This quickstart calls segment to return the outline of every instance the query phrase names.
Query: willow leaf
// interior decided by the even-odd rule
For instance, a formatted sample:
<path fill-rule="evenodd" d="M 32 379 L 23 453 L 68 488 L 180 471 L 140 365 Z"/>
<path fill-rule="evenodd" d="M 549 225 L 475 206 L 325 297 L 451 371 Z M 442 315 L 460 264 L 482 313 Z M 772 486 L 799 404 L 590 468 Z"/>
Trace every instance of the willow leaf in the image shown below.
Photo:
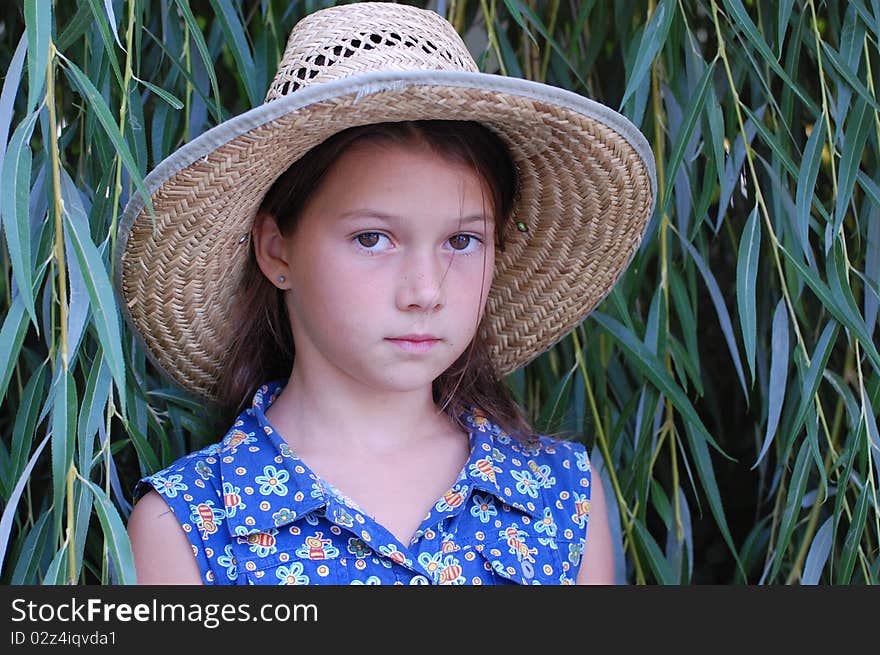
<path fill-rule="evenodd" d="M 809 477 L 810 470 L 809 465 L 810 448 L 806 440 L 801 445 L 794 466 L 789 484 L 785 507 L 783 511 L 775 552 L 784 553 L 788 547 L 795 527 L 795 523 L 800 512 L 802 501 Z M 771 581 L 776 577 L 780 567 L 784 561 L 781 557 L 777 557 L 771 570 L 769 577 Z"/>
<path fill-rule="evenodd" d="M 27 110 L 32 111 L 36 106 L 45 90 L 46 77 L 52 28 L 52 3 L 39 0 L 24 0 L 24 14 L 28 45 L 27 57 L 28 61 L 28 95 Z"/>
<path fill-rule="evenodd" d="M 755 372 L 755 356 L 757 333 L 756 288 L 760 252 L 761 236 L 761 225 L 758 215 L 758 208 L 756 204 L 746 223 L 739 246 L 736 275 L 736 295 L 747 363 L 749 367 L 752 384 L 754 384 Z"/>
<path fill-rule="evenodd" d="M 671 24 L 674 17 L 677 4 L 672 0 L 661 0 L 648 22 L 642 35 L 635 61 L 619 107 L 623 108 L 630 96 L 640 88 L 656 55 L 666 41 Z"/>
<path fill-rule="evenodd" d="M 788 368 L 790 360 L 788 315 L 786 309 L 784 299 L 780 299 L 775 309 L 772 323 L 771 346 L 771 368 L 768 389 L 768 414 L 765 438 L 760 452 L 752 469 L 756 468 L 761 462 L 774 438 L 778 425 L 786 390 Z"/>
<path fill-rule="evenodd" d="M 80 477 L 81 482 L 94 494 L 94 507 L 102 528 L 111 560 L 115 564 L 114 569 L 119 577 L 114 584 L 128 585 L 136 583 L 133 555 L 130 542 L 124 525 L 113 503 L 101 488 L 90 481 Z"/>

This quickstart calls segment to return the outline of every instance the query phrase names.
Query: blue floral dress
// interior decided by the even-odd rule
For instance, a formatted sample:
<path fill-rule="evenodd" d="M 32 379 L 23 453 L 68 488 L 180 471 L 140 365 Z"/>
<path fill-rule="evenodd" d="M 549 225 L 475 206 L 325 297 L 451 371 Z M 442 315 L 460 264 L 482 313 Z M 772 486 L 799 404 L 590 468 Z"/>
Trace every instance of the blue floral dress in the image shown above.
<path fill-rule="evenodd" d="M 408 545 L 401 542 L 353 502 L 311 471 L 273 428 L 264 415 L 287 381 L 279 380 L 262 385 L 221 442 L 188 455 L 137 484 L 135 499 L 154 487 L 170 507 L 188 537 L 205 584 L 569 584 L 575 581 L 587 533 L 591 480 L 590 464 L 583 444 L 539 436 L 535 446 L 522 446 L 473 407 L 461 415 L 469 429 L 471 454 L 454 485 L 435 503 Z"/>

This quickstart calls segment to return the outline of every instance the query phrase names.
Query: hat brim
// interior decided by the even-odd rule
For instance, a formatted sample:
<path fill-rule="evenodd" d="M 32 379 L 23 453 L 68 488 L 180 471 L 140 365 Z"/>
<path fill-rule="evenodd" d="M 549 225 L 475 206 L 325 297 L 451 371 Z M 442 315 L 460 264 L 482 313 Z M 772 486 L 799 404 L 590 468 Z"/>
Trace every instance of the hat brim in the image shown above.
<path fill-rule="evenodd" d="M 656 178 L 653 154 L 642 133 L 620 113 L 572 92 L 536 82 L 486 73 L 416 70 L 367 73 L 306 87 L 235 117 L 207 131 L 166 158 L 144 179 L 155 211 L 155 224 L 140 194 L 133 195 L 120 221 L 114 279 L 122 313 L 154 365 L 182 388 L 209 399 L 227 353 L 234 324 L 235 286 L 248 254 L 246 235 L 265 193 L 277 177 L 313 147 L 342 130 L 362 124 L 423 119 L 474 120 L 493 130 L 508 145 L 521 183 L 504 250 L 497 253 L 495 274 L 483 324 L 496 371 L 503 376 L 526 364 L 563 338 L 607 295 L 636 252 L 656 203 Z M 529 226 L 526 234 L 516 230 L 520 221 Z"/>

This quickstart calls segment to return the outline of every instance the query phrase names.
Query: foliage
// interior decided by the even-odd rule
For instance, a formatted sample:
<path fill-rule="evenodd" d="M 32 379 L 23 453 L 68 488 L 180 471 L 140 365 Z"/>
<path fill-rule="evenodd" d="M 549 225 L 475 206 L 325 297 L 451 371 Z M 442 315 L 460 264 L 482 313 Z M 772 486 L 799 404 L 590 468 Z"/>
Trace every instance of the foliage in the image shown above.
<path fill-rule="evenodd" d="M 880 578 L 880 437 L 877 425 L 880 391 L 877 321 L 880 286 L 880 109 L 876 89 L 880 11 L 878 0 L 756 2 L 751 0 L 453 1 L 428 4 L 448 17 L 465 38 L 482 71 L 546 81 L 619 108 L 647 135 L 656 154 L 661 195 L 647 237 L 614 291 L 568 338 L 508 380 L 540 429 L 569 434 L 589 444 L 595 469 L 606 485 L 614 530 L 622 550 L 620 579 L 635 583 L 874 583 Z M 131 194 L 143 191 L 143 175 L 176 148 L 217 123 L 260 103 L 293 23 L 329 2 L 265 0 L 246 4 L 222 0 L 80 0 L 75 3 L 28 0 L 0 19 L 0 62 L 6 73 L 0 98 L 0 214 L 5 241 L 0 249 L 0 498 L 0 579 L 5 583 L 125 583 L 134 580 L 130 547 L 123 527 L 137 478 L 214 439 L 199 405 L 158 377 L 124 325 L 110 284 L 119 213 Z"/>

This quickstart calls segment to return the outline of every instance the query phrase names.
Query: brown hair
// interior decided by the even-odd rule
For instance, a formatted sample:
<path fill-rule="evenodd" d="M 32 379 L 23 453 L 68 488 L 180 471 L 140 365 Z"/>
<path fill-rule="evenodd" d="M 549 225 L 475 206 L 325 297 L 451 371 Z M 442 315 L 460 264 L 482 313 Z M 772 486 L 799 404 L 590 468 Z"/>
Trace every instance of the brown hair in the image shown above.
<path fill-rule="evenodd" d="M 310 150 L 277 179 L 264 198 L 259 211 L 272 217 L 283 235 L 290 236 L 307 201 L 336 159 L 355 142 L 367 139 L 424 145 L 449 161 L 469 166 L 484 180 L 491 193 L 495 224 L 495 244 L 500 251 L 504 250 L 503 230 L 509 221 L 518 184 L 515 167 L 506 146 L 491 130 L 474 121 L 423 120 L 379 123 L 353 127 L 336 134 Z M 292 372 L 295 350 L 283 293 L 266 278 L 257 264 L 251 239 L 249 260 L 240 282 L 236 329 L 225 368 L 214 387 L 219 407 L 218 425 L 228 426 L 247 405 L 258 387 L 265 382 L 288 377 Z M 457 415 L 462 409 L 474 407 L 519 441 L 530 444 L 534 438 L 533 431 L 504 382 L 496 373 L 479 325 L 469 348 L 433 382 L 433 399 L 455 423 L 466 429 Z"/>

